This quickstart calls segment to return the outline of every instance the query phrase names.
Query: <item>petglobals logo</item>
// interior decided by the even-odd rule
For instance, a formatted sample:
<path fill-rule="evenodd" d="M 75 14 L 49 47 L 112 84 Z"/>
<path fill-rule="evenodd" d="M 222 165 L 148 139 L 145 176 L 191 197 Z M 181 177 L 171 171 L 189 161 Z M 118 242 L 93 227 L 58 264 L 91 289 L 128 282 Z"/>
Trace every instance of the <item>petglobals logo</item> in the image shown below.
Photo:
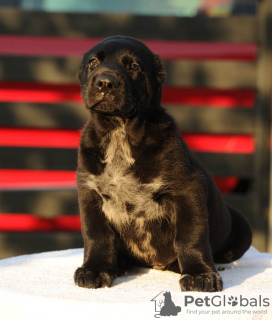
<path fill-rule="evenodd" d="M 162 291 L 151 300 L 155 302 L 155 312 L 156 312 L 154 316 L 156 318 L 160 318 L 163 316 L 168 316 L 166 317 L 173 316 L 177 316 L 180 311 L 181 313 L 181 308 L 180 306 L 176 306 L 172 299 L 171 293 L 168 291 Z"/>
<path fill-rule="evenodd" d="M 258 314 L 267 314 L 270 309 L 270 298 L 264 297 L 260 295 L 254 297 L 250 297 L 243 295 L 236 296 L 232 295 L 231 296 L 221 295 L 205 296 L 200 298 L 195 296 L 189 295 L 184 295 L 184 306 L 186 310 L 184 310 L 187 314 L 202 315 L 211 315 L 230 314 L 228 315 L 239 314 L 249 315 Z"/>
<path fill-rule="evenodd" d="M 203 298 L 196 298 L 193 296 L 189 295 L 185 295 L 185 299 L 184 303 L 185 307 L 192 306 L 201 307 L 205 306 L 208 307 L 224 307 L 229 306 L 236 307 L 234 306 L 245 307 L 269 307 L 270 305 L 270 300 L 269 298 L 265 298 L 260 295 L 257 297 L 252 298 L 244 297 L 243 295 L 226 297 L 226 295 L 217 295 L 210 297 L 211 296 L 206 296 Z"/>

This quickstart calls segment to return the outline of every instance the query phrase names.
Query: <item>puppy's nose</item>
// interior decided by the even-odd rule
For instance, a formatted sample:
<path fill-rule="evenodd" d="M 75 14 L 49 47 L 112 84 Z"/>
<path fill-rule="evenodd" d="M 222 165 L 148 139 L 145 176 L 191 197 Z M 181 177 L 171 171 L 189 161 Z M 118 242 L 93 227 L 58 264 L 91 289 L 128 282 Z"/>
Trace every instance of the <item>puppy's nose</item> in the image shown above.
<path fill-rule="evenodd" d="M 98 89 L 106 94 L 107 93 L 111 91 L 116 88 L 118 88 L 119 84 L 117 79 L 113 76 L 105 74 L 101 74 L 96 80 L 95 84 Z"/>

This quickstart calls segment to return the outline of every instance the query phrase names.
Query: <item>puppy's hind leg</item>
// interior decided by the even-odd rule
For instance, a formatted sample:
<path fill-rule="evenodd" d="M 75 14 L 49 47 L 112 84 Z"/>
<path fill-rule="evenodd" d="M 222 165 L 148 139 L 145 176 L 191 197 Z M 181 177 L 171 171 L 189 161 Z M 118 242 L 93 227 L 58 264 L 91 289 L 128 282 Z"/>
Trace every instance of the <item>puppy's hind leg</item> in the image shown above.
<path fill-rule="evenodd" d="M 249 248 L 251 244 L 252 240 L 252 231 L 248 220 L 237 211 L 228 205 L 227 206 L 229 211 L 231 215 L 232 223 L 231 233 L 225 247 L 219 252 L 213 255 L 214 263 L 228 263 L 236 260 L 240 258 Z"/>

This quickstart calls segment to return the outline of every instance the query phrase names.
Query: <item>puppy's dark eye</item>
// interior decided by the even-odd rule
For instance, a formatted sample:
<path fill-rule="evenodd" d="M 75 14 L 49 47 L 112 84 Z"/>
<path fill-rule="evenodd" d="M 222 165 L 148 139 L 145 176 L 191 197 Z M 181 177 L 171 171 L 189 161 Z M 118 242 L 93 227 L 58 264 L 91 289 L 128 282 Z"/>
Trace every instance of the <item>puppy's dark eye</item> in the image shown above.
<path fill-rule="evenodd" d="M 95 58 L 91 58 L 89 62 L 89 65 L 92 67 L 96 67 L 98 64 L 98 60 Z"/>
<path fill-rule="evenodd" d="M 130 70 L 135 71 L 139 71 L 140 68 L 138 64 L 134 63 L 133 62 L 130 66 Z"/>

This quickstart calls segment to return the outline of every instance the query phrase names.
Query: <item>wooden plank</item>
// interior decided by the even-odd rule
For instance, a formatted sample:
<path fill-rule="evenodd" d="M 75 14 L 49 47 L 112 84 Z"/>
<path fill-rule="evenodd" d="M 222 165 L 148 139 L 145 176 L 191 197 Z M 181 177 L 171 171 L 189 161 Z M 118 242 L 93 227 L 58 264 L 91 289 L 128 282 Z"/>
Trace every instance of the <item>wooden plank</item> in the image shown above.
<path fill-rule="evenodd" d="M 27 57 L 5 56 L 1 56 L 0 73 L 0 77 L 6 81 L 26 81 L 56 83 L 61 83 L 65 84 L 78 82 L 76 75 L 78 69 L 81 62 L 81 57 L 76 58 L 70 57 L 65 58 L 39 57 Z"/>
<path fill-rule="evenodd" d="M 246 154 L 242 154 L 210 153 L 198 152 L 196 155 L 201 162 L 211 175 L 216 176 L 235 176 L 240 178 L 253 179 L 254 177 L 253 166 L 254 168 L 254 155 Z"/>
<path fill-rule="evenodd" d="M 10 169 L 41 170 L 76 170 L 77 164 L 77 149 L 26 148 L 22 148 L 0 147 L 0 167 L 3 169 Z M 211 153 L 199 152 L 197 155 L 199 159 L 209 171 L 212 175 L 219 176 L 232 176 L 252 178 L 253 177 L 254 155 L 250 154 L 239 154 L 217 153 Z M 21 157 L 17 157 L 19 153 Z"/>
<path fill-rule="evenodd" d="M 173 86 L 196 87 L 228 88 L 254 88 L 256 85 L 256 69 L 254 63 L 231 61 L 185 61 L 165 62 L 166 76 L 166 85 Z"/>
<path fill-rule="evenodd" d="M 45 148 L 9 147 L 0 147 L 0 169 L 15 169 L 49 170 L 76 170 L 77 164 L 77 150 L 75 149 L 56 148 L 54 149 Z"/>
<path fill-rule="evenodd" d="M 42 189 L 30 190 L 2 190 L 0 193 L 0 212 L 25 213 L 31 213 L 35 214 L 40 217 L 49 218 L 65 214 L 78 214 L 77 192 L 75 188 L 73 189 L 47 189 L 41 190 Z"/>
<path fill-rule="evenodd" d="M 73 215 L 78 214 L 77 192 L 76 189 L 51 189 L 45 190 L 37 189 L 35 190 L 2 190 L 0 194 L 0 212 L 8 212 L 22 214 L 26 214 L 31 213 L 44 218 L 53 218 L 60 215 Z M 248 197 L 244 194 L 233 194 L 229 195 L 224 195 L 225 200 L 248 216 L 253 215 L 256 210 L 257 201 L 254 205 L 255 197 L 252 195 Z M 258 220 L 257 215 L 255 220 Z"/>
<path fill-rule="evenodd" d="M 5 127 L 34 128 L 55 129 L 53 128 L 66 129 L 76 129 L 81 128 L 87 120 L 88 112 L 82 103 L 31 103 L 9 102 L 0 102 L 0 126 Z M 255 110 L 238 106 L 235 108 L 217 108 L 211 104 L 211 106 L 203 104 L 196 108 L 185 104 L 170 105 L 166 102 L 162 104 L 167 110 L 176 120 L 183 131 L 190 131 L 190 128 L 197 132 L 225 133 L 229 132 L 246 133 L 250 133 L 254 131 L 254 120 Z M 224 119 L 228 119 L 227 123 Z"/>
<path fill-rule="evenodd" d="M 138 38 L 155 39 L 181 40 L 202 41 L 238 42 L 242 43 L 249 42 L 255 42 L 257 38 L 257 19 L 254 17 L 250 17 L 208 18 L 203 17 L 187 18 L 156 16 L 141 16 L 126 14 L 72 14 L 26 11 L 22 11 L 10 9 L 2 9 L 0 13 L 0 28 L 2 33 L 9 34 L 49 35 L 68 37 L 105 37 L 118 34 L 127 35 Z"/>
<path fill-rule="evenodd" d="M 194 132 L 199 133 L 199 132 L 219 134 L 225 133 L 246 134 L 253 134 L 255 129 L 254 130 L 255 118 L 255 110 L 251 109 L 237 108 L 233 109 L 215 108 L 204 107 L 200 108 L 196 108 L 180 106 L 165 106 L 168 112 L 173 116 L 182 132 Z"/>
<path fill-rule="evenodd" d="M 188 60 L 207 60 L 227 60 L 256 61 L 257 49 L 256 44 L 250 43 L 230 43 L 208 42 L 192 42 L 182 41 L 156 40 L 140 39 L 155 53 L 161 56 L 162 59 L 167 60 L 185 59 Z M 0 55 L 24 56 L 63 57 L 81 56 L 104 38 L 74 38 L 52 37 L 45 37 L 18 35 L 0 35 Z"/>
<path fill-rule="evenodd" d="M 25 128 L 23 127 L 32 128 L 42 128 L 77 129 L 82 127 L 86 121 L 89 113 L 82 103 L 51 103 L 53 104 L 45 103 L 32 103 L 0 102 L 0 127 L 14 127 Z"/>
<path fill-rule="evenodd" d="M 190 61 L 166 61 L 165 66 L 167 74 L 166 81 L 166 85 L 173 86 L 227 88 L 251 88 L 256 86 L 255 80 L 256 76 L 254 63 L 235 61 Z M 77 83 L 76 74 L 82 58 L 74 58 L 68 57 L 64 58 L 44 57 L 31 57 L 1 56 L 0 78 L 10 81 L 46 82 L 51 83 Z"/>
<path fill-rule="evenodd" d="M 79 104 L 37 104 L 15 103 L 0 103 L 0 126 L 8 126 L 33 128 L 69 128 L 74 129 L 81 128 L 87 120 L 88 113 L 84 106 Z M 255 110 L 240 108 L 231 109 L 206 107 L 194 108 L 187 106 L 181 106 L 163 105 L 166 109 L 174 118 L 183 132 L 227 133 L 242 133 L 249 134 L 254 133 L 254 124 Z"/>
<path fill-rule="evenodd" d="M 0 232 L 0 259 L 26 254 L 30 254 L 44 252 L 48 251 L 63 250 L 75 248 L 83 248 L 83 242 L 81 234 L 78 232 L 47 232 L 49 233 L 33 232 L 15 233 L 11 232 Z"/>

